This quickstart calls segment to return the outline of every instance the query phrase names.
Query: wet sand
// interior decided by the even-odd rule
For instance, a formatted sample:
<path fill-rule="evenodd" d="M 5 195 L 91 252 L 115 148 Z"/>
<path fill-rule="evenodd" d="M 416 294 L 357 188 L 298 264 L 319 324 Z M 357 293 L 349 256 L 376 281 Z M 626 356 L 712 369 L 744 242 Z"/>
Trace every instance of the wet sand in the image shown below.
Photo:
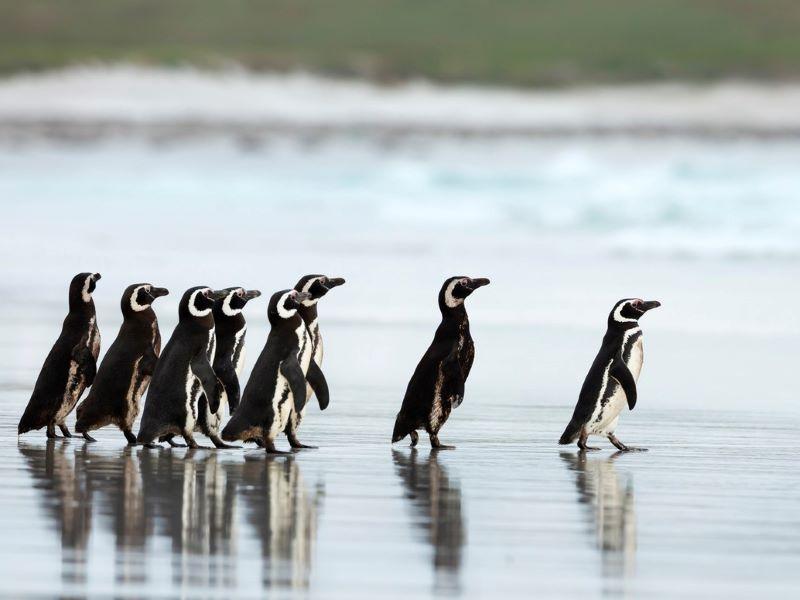
<path fill-rule="evenodd" d="M 0 591 L 4 596 L 241 597 L 380 598 L 529 596 L 634 597 L 790 597 L 800 589 L 800 520 L 795 442 L 798 417 L 741 412 L 640 410 L 625 416 L 619 434 L 624 441 L 650 447 L 650 452 L 621 455 L 603 441 L 603 451 L 586 455 L 554 443 L 571 408 L 524 405 L 492 407 L 494 398 L 470 395 L 443 432 L 442 439 L 458 446 L 457 451 L 431 451 L 424 440 L 416 451 L 403 442 L 390 448 L 388 437 L 394 412 L 387 390 L 340 390 L 329 413 L 312 412 L 304 429 L 303 441 L 322 446 L 287 457 L 267 457 L 256 448 L 232 451 L 125 448 L 120 433 L 104 428 L 93 445 L 77 439 L 46 442 L 42 434 L 15 438 L 15 414 L 4 408 L 0 422 L 0 527 L 7 542 L 0 547 Z M 5 408 L 25 402 L 22 393 L 4 392 Z"/>

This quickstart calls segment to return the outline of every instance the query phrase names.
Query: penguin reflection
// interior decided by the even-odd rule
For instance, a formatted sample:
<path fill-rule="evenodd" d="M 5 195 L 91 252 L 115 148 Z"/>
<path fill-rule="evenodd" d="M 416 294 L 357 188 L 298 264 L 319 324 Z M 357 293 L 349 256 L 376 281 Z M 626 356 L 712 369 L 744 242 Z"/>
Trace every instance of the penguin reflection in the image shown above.
<path fill-rule="evenodd" d="M 636 548 L 636 523 L 634 503 L 633 481 L 631 476 L 623 477 L 616 471 L 614 461 L 623 453 L 617 453 L 606 459 L 589 459 L 584 451 L 577 454 L 562 452 L 561 457 L 575 474 L 580 503 L 586 506 L 595 531 L 597 547 L 601 550 L 603 574 L 608 577 L 619 578 L 632 574 L 634 568 Z"/>
<path fill-rule="evenodd" d="M 18 448 L 25 460 L 34 482 L 34 486 L 40 493 L 43 509 L 60 530 L 62 553 L 62 579 L 66 584 L 86 584 L 86 551 L 91 529 L 91 488 L 87 483 L 85 466 L 86 458 L 84 450 L 49 438 L 45 446 L 19 443 Z"/>
<path fill-rule="evenodd" d="M 156 452 L 139 452 L 138 457 L 143 486 L 144 517 L 147 529 L 168 537 L 172 543 L 172 579 L 176 587 L 232 587 L 236 585 L 235 569 L 231 569 L 227 558 L 236 554 L 235 501 L 235 481 L 230 477 L 229 468 L 235 471 L 237 464 L 223 465 L 216 453 L 188 451 L 186 454 L 164 450 Z"/>
<path fill-rule="evenodd" d="M 418 450 L 414 448 L 408 453 L 398 450 L 392 450 L 395 467 L 402 481 L 413 512 L 418 518 L 413 520 L 423 530 L 427 539 L 433 548 L 433 563 L 435 571 L 435 587 L 443 591 L 458 591 L 460 587 L 458 578 L 461 565 L 463 547 L 465 543 L 465 527 L 462 511 L 461 490 L 458 482 L 450 479 L 444 466 L 439 463 L 436 450 L 432 450 L 426 459 L 418 460 Z"/>
<path fill-rule="evenodd" d="M 308 587 L 315 541 L 316 543 L 318 518 L 325 489 L 320 485 L 310 489 L 305 486 L 299 466 L 293 458 L 259 457 L 255 459 L 246 457 L 242 469 L 240 497 L 247 515 L 247 521 L 251 524 L 261 540 L 262 554 L 262 581 L 264 588 L 304 588 Z"/>

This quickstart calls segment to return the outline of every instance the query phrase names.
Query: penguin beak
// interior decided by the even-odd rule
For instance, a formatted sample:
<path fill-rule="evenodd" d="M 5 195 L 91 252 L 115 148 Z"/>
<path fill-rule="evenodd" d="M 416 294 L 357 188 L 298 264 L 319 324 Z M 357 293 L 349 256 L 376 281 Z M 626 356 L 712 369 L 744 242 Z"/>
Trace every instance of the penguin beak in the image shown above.
<path fill-rule="evenodd" d="M 169 294 L 169 292 L 167 288 L 152 287 L 150 291 L 150 295 L 154 298 L 165 296 Z"/>
<path fill-rule="evenodd" d="M 470 279 L 470 286 L 473 291 L 476 289 L 490 284 L 490 280 L 487 278 L 478 278 L 474 279 Z"/>
<path fill-rule="evenodd" d="M 652 301 L 645 301 L 640 305 L 640 309 L 643 313 L 655 308 L 661 307 L 661 302 L 654 300 Z"/>
<path fill-rule="evenodd" d="M 244 293 L 243 298 L 244 300 L 248 301 L 258 297 L 262 294 L 259 290 L 248 290 Z"/>
<path fill-rule="evenodd" d="M 346 282 L 344 278 L 328 278 L 326 285 L 327 288 L 330 289 L 339 286 L 343 285 Z"/>
<path fill-rule="evenodd" d="M 208 296 L 209 298 L 210 299 L 215 301 L 218 300 L 224 299 L 228 293 L 227 290 L 216 290 L 209 292 Z"/>
<path fill-rule="evenodd" d="M 93 273 L 92 278 L 95 282 L 101 279 L 101 274 L 99 273 Z"/>

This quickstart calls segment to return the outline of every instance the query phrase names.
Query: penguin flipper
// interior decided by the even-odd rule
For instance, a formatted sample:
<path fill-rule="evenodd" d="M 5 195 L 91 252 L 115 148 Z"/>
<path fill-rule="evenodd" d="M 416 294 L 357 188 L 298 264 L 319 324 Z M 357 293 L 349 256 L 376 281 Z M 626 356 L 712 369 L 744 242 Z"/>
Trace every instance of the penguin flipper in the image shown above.
<path fill-rule="evenodd" d="M 609 374 L 612 377 L 619 383 L 626 395 L 629 411 L 634 409 L 637 399 L 637 389 L 635 379 L 620 355 L 618 355 L 611 368 Z"/>
<path fill-rule="evenodd" d="M 191 362 L 192 373 L 199 379 L 212 412 L 216 413 L 219 408 L 221 395 L 224 389 L 208 360 L 205 349 L 204 349 L 195 356 Z"/>
<path fill-rule="evenodd" d="M 315 393 L 321 410 L 325 410 L 329 404 L 329 389 L 324 375 L 316 361 L 312 359 L 310 363 L 309 368 L 306 374 L 306 379 Z"/>
<path fill-rule="evenodd" d="M 141 372 L 143 376 L 152 376 L 154 372 L 158 357 L 151 346 L 144 354 L 141 360 L 140 365 Z"/>
<path fill-rule="evenodd" d="M 456 346 L 451 353 L 442 361 L 441 367 L 446 383 L 446 389 L 442 389 L 442 397 L 451 398 L 452 404 L 454 408 L 459 406 L 463 400 L 465 389 L 465 379 L 458 357 L 458 350 Z"/>
<path fill-rule="evenodd" d="M 228 363 L 223 369 L 218 369 L 215 371 L 219 380 L 223 383 L 227 398 L 231 415 L 238 405 L 240 401 L 241 394 L 239 381 L 232 364 Z"/>
<path fill-rule="evenodd" d="M 82 341 L 72 349 L 71 357 L 78 365 L 80 371 L 84 378 L 86 387 L 91 386 L 96 374 L 96 362 L 92 353 Z"/>
<path fill-rule="evenodd" d="M 302 370 L 295 354 L 292 352 L 287 358 L 282 361 L 280 368 L 280 372 L 288 381 L 294 400 L 295 409 L 298 413 L 302 411 L 306 402 L 306 380 Z"/>

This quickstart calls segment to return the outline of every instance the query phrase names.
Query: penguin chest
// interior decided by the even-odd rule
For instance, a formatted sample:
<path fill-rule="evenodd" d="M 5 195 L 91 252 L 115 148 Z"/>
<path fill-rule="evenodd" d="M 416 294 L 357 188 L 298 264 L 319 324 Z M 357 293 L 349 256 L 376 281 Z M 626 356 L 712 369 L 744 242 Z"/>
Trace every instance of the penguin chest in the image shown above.
<path fill-rule="evenodd" d="M 234 367 L 237 376 L 240 376 L 244 365 L 245 357 L 245 336 L 247 328 L 245 326 L 236 332 L 234 339 L 233 352 L 231 361 Z"/>
<path fill-rule="evenodd" d="M 186 399 L 186 421 L 185 426 L 188 432 L 194 429 L 197 419 L 197 402 L 202 391 L 202 386 L 200 381 L 194 373 L 190 363 L 187 368 L 185 385 Z M 215 349 L 215 329 L 211 328 L 208 334 L 208 339 L 206 347 L 206 353 L 209 363 L 213 361 Z"/>
<path fill-rule="evenodd" d="M 86 387 L 84 375 L 79 370 L 79 365 L 75 360 L 70 360 L 66 387 L 61 405 L 58 410 L 54 419 L 56 423 L 60 423 L 72 411 Z M 100 342 L 99 330 L 96 325 L 96 318 L 91 316 L 88 326 L 88 333 L 85 339 L 85 346 L 90 349 L 95 362 L 99 356 Z"/>
<path fill-rule="evenodd" d="M 627 407 L 627 398 L 622 388 L 609 374 L 611 363 L 610 361 L 604 373 L 603 382 L 603 387 L 589 426 L 589 433 L 605 435 L 614 431 L 620 415 Z M 624 338 L 621 353 L 633 377 L 637 383 L 643 364 L 643 346 L 641 332 L 638 328 L 629 332 Z"/>
<path fill-rule="evenodd" d="M 143 357 L 139 357 L 133 364 L 132 375 L 126 394 L 126 413 L 124 416 L 124 422 L 127 427 L 131 428 L 139 412 L 140 400 L 150 381 L 150 376 L 143 375 L 140 365 Z"/>

